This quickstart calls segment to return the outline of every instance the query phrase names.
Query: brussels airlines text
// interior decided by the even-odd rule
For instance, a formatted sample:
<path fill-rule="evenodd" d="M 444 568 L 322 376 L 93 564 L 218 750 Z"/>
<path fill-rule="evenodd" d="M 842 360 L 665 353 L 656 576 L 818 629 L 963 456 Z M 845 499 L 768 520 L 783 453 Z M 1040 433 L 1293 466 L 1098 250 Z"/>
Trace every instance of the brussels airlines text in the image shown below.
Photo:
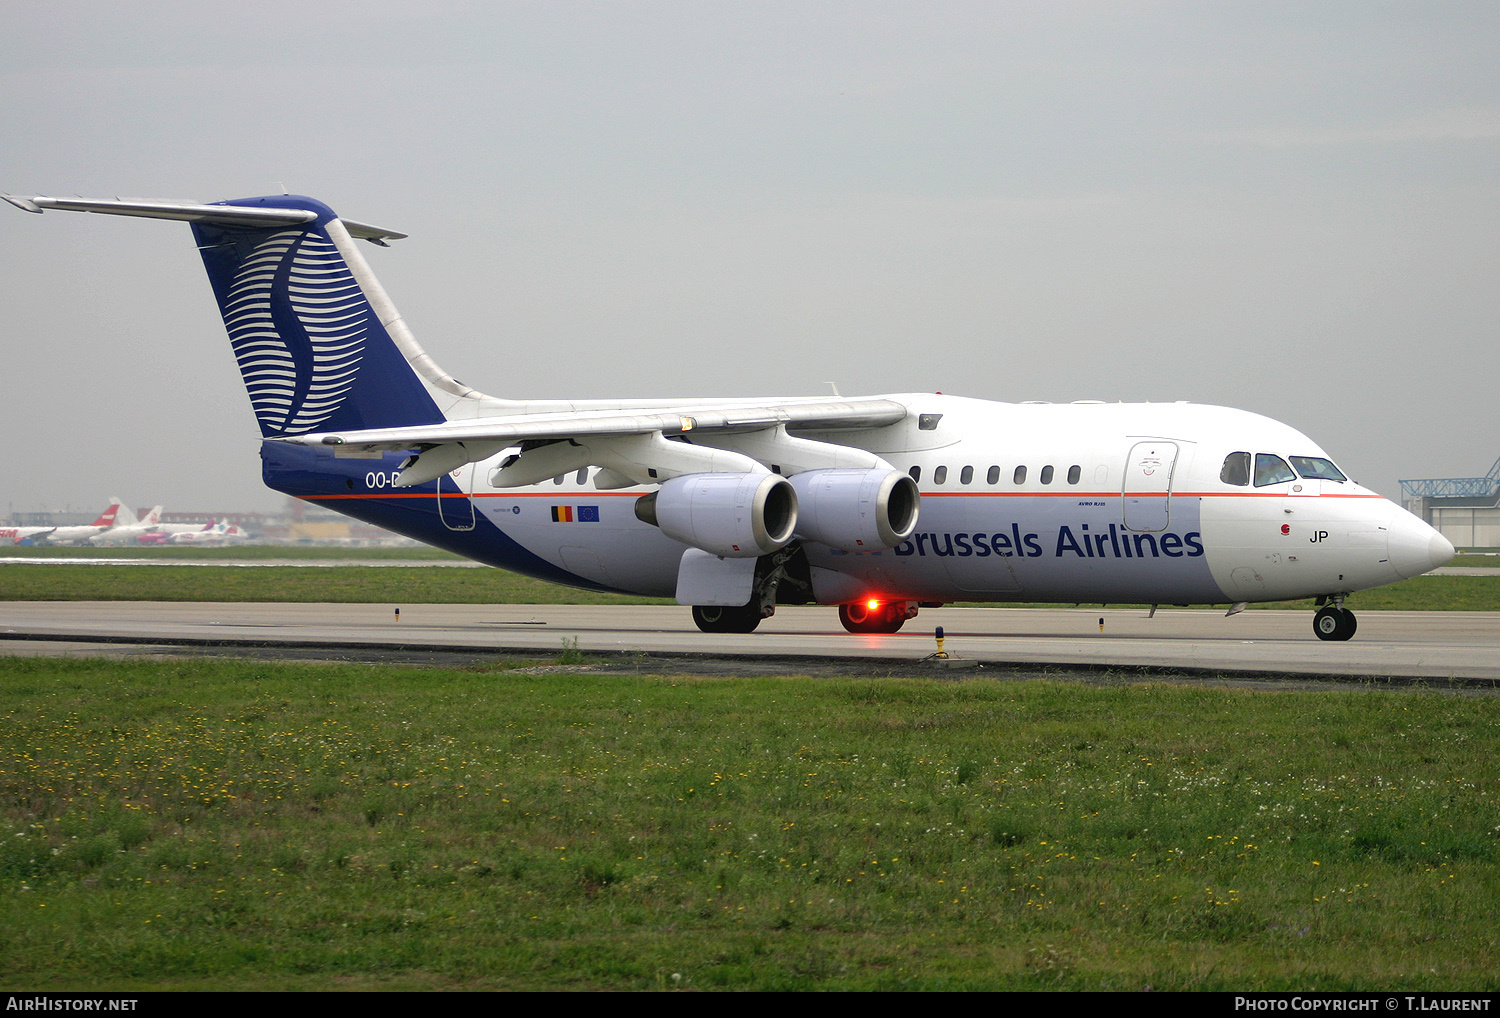
<path fill-rule="evenodd" d="M 1180 535 L 1170 531 L 1150 533 L 1128 531 L 1112 523 L 1106 529 L 1082 524 L 1076 530 L 1066 524 L 1059 528 L 1053 549 L 1053 557 L 1104 558 L 1157 558 L 1199 557 L 1205 555 L 1200 533 L 1196 531 Z M 967 557 L 1042 557 L 1046 553 L 1039 533 L 1022 533 L 1018 524 L 1012 524 L 1009 532 L 977 533 L 917 533 L 893 549 L 897 556 L 925 555 Z"/>

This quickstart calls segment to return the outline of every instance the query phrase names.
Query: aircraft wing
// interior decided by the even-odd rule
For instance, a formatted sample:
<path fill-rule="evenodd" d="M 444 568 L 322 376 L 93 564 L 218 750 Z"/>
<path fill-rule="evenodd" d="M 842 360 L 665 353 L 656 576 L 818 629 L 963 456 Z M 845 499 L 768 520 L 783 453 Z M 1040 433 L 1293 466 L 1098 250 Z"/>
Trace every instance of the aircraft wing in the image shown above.
<path fill-rule="evenodd" d="M 464 463 L 483 459 L 510 445 L 645 435 L 678 436 L 702 432 L 743 433 L 782 427 L 796 431 L 847 430 L 882 427 L 903 420 L 909 412 L 902 403 L 884 399 L 742 405 L 713 405 L 645 411 L 626 409 L 504 415 L 430 425 L 279 437 L 276 441 L 305 446 L 332 446 L 340 456 L 407 450 L 422 452 L 422 464 L 411 462 L 398 483 L 404 485 L 423 483 Z"/>
<path fill-rule="evenodd" d="M 363 451 L 392 451 L 460 441 L 503 440 L 509 442 L 662 432 L 670 435 L 699 430 L 753 431 L 783 425 L 794 430 L 842 430 L 878 427 L 897 422 L 906 416 L 908 408 L 898 402 L 879 399 L 737 407 L 675 408 L 644 413 L 621 410 L 609 410 L 496 416 L 441 424 L 291 436 L 275 439 L 293 444 L 342 446 Z"/>

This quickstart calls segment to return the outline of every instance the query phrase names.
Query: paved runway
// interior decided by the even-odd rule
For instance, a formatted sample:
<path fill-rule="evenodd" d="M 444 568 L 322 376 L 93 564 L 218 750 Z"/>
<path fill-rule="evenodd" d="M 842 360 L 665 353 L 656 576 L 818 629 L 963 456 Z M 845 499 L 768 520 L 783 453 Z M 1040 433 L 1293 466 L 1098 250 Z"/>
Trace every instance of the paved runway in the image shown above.
<path fill-rule="evenodd" d="M 457 559 L 363 559 L 343 558 L 313 559 L 235 559 L 219 557 L 204 559 L 195 559 L 171 557 L 110 556 L 102 555 L 84 557 L 0 556 L 0 565 L 37 565 L 80 566 L 93 565 L 252 568 L 273 567 L 314 568 L 492 568 L 477 561 Z M 1500 576 L 1500 566 L 1448 566 L 1430 571 L 1429 575 Z"/>
<path fill-rule="evenodd" d="M 233 559 L 227 558 L 193 559 L 168 556 L 152 557 L 93 556 L 77 557 L 0 556 L 0 566 L 22 565 L 73 566 L 147 566 L 230 568 L 462 568 L 488 569 L 492 567 L 478 561 L 457 559 L 351 559 L 347 558 L 309 559 Z M 1500 567 L 1492 570 L 1480 570 L 1500 574 Z"/>
<path fill-rule="evenodd" d="M 918 660 L 934 651 L 933 627 L 945 626 L 948 651 L 965 659 L 1010 664 L 1137 667 L 1262 673 L 1500 679 L 1500 612 L 1360 612 L 1358 634 L 1348 643 L 1325 643 L 1312 636 L 1310 611 L 1247 611 L 1229 618 L 1210 610 L 1162 609 L 1150 620 L 1144 610 L 961 608 L 928 609 L 896 636 L 855 636 L 843 632 L 830 608 L 782 608 L 753 635 L 706 635 L 695 630 L 686 608 L 646 606 L 404 605 L 398 622 L 391 606 L 314 604 L 86 602 L 0 602 L 0 653 L 48 652 L 27 636 L 54 642 L 68 640 L 338 647 L 459 649 L 504 652 L 558 652 L 573 639 L 583 651 Z"/>

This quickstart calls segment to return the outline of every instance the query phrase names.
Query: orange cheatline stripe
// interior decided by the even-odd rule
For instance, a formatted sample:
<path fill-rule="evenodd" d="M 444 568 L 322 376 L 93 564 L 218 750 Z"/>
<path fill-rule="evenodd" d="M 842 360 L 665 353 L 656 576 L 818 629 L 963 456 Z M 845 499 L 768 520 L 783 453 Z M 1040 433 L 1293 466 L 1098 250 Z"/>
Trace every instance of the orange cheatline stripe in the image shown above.
<path fill-rule="evenodd" d="M 1013 498 L 1117 498 L 1123 497 L 1224 498 L 1300 498 L 1383 499 L 1379 494 L 1361 494 L 1327 493 L 1316 495 L 1305 495 L 1281 492 L 1178 492 L 1142 491 L 1121 493 L 1115 492 L 1052 491 L 1045 492 L 1025 491 L 987 492 L 982 491 L 921 491 L 922 497 Z"/>
<path fill-rule="evenodd" d="M 1153 491 L 1116 493 L 1112 492 L 1058 491 L 1043 492 L 1029 491 L 922 491 L 922 497 L 1012 498 L 1115 498 L 1124 497 L 1223 498 L 1384 499 L 1380 494 L 1328 493 L 1305 495 L 1282 492 L 1225 492 L 1195 491 L 1166 493 Z M 297 496 L 307 501 L 373 499 L 460 498 L 581 498 L 593 499 L 619 497 L 639 498 L 641 493 L 630 491 L 564 491 L 541 492 L 446 492 L 437 497 L 432 493 L 383 492 Z"/>
<path fill-rule="evenodd" d="M 594 498 L 623 497 L 640 497 L 640 493 L 623 491 L 577 491 L 556 490 L 549 492 L 536 492 L 524 493 L 504 491 L 486 492 L 474 492 L 472 497 L 489 498 L 556 498 L 560 497 L 589 499 Z"/>
<path fill-rule="evenodd" d="M 306 501 L 343 500 L 374 499 L 405 499 L 428 498 L 434 497 L 433 493 L 372 493 L 368 494 L 337 494 L 297 496 Z M 441 497 L 451 498 L 464 496 L 458 494 L 445 494 Z"/>
<path fill-rule="evenodd" d="M 1042 497 L 1097 498 L 1120 497 L 1118 492 L 1052 491 L 1043 492 L 1025 491 L 924 491 L 920 493 L 924 497 Z"/>
<path fill-rule="evenodd" d="M 502 492 L 477 492 L 469 494 L 458 492 L 444 492 L 440 497 L 432 493 L 403 493 L 397 492 L 336 494 L 297 496 L 307 501 L 372 499 L 459 498 L 533 498 L 552 499 L 564 497 L 586 499 L 617 497 L 642 497 L 640 492 L 576 492 L 560 491 L 533 493 Z"/>

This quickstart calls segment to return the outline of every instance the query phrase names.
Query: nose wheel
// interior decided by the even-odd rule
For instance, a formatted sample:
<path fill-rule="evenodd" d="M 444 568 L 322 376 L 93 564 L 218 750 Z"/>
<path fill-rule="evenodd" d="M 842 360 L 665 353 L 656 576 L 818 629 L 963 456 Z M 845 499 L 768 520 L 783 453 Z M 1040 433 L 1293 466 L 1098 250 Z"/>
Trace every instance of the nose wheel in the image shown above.
<path fill-rule="evenodd" d="M 1316 612 L 1313 621 L 1313 629 L 1319 639 L 1327 641 L 1347 641 L 1356 633 L 1357 622 L 1353 613 L 1339 606 L 1327 605 Z"/>

